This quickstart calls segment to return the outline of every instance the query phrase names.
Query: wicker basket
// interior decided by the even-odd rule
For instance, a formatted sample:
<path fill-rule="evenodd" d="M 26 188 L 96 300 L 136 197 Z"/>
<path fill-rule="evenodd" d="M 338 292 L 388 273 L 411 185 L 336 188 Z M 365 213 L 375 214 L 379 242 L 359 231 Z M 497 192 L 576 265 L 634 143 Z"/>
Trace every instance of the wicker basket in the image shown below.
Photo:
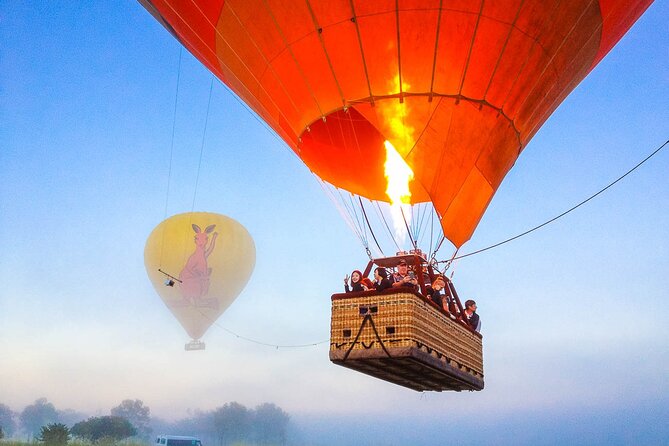
<path fill-rule="evenodd" d="M 378 294 L 374 292 L 338 294 L 332 296 L 332 310 L 330 359 L 335 363 L 418 391 L 431 390 L 437 391 L 450 390 L 482 390 L 483 386 L 482 338 L 417 294 L 403 290 L 399 292 L 394 290 L 389 294 Z"/>

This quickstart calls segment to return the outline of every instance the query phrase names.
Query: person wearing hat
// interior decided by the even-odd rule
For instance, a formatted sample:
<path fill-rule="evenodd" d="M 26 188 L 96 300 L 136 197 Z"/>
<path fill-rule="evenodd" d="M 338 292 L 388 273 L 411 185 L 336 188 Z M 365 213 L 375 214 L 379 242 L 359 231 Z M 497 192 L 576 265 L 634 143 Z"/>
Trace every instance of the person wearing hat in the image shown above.
<path fill-rule="evenodd" d="M 392 281 L 392 287 L 396 288 L 399 287 L 409 287 L 416 291 L 417 285 L 418 287 L 418 282 L 415 277 L 409 274 L 407 262 L 402 258 L 398 263 L 397 268 L 397 272 L 393 273 L 391 277 Z"/>

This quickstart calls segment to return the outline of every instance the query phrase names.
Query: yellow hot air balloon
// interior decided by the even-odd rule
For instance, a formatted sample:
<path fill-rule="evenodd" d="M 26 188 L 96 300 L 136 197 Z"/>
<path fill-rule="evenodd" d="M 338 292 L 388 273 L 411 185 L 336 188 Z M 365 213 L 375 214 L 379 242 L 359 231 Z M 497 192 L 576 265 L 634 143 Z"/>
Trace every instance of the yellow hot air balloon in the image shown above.
<path fill-rule="evenodd" d="M 193 340 L 186 345 L 186 350 L 204 349 L 204 344 L 200 339 L 206 331 L 232 303 L 243 289 L 248 281 L 255 265 L 255 245 L 248 231 L 234 219 L 219 214 L 202 212 L 190 212 L 173 216 L 160 223 L 151 233 L 146 243 L 144 256 L 147 273 L 155 289 L 165 304 Z"/>

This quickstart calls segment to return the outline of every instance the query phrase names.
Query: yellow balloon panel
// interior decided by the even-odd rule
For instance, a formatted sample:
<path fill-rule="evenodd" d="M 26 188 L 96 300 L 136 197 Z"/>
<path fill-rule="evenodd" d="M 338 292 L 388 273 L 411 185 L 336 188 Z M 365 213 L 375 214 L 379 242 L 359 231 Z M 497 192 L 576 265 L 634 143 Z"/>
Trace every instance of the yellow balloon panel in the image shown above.
<path fill-rule="evenodd" d="M 158 294 L 192 339 L 199 339 L 216 320 L 231 304 L 243 289 L 248 281 L 255 265 L 255 245 L 248 231 L 234 219 L 216 213 L 194 212 L 172 216 L 160 223 L 151 233 L 146 243 L 144 256 L 147 273 Z"/>

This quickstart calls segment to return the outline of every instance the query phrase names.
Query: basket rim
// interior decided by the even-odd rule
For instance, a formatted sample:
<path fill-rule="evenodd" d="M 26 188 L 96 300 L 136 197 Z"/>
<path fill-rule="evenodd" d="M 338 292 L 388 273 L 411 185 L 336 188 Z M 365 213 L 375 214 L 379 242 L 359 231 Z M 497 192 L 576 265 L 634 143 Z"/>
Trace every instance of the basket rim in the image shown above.
<path fill-rule="evenodd" d="M 364 297 L 385 296 L 400 295 L 404 296 L 409 295 L 429 305 L 443 315 L 450 317 L 450 314 L 445 311 L 432 301 L 421 294 L 405 287 L 405 289 L 398 290 L 392 289 L 388 289 L 378 292 L 374 290 L 369 290 L 367 291 L 336 293 L 331 296 L 331 301 L 333 302 L 342 300 L 353 299 Z M 465 322 L 458 318 L 452 321 L 465 328 L 473 334 L 483 340 L 483 336 L 481 333 L 474 330 Z"/>

